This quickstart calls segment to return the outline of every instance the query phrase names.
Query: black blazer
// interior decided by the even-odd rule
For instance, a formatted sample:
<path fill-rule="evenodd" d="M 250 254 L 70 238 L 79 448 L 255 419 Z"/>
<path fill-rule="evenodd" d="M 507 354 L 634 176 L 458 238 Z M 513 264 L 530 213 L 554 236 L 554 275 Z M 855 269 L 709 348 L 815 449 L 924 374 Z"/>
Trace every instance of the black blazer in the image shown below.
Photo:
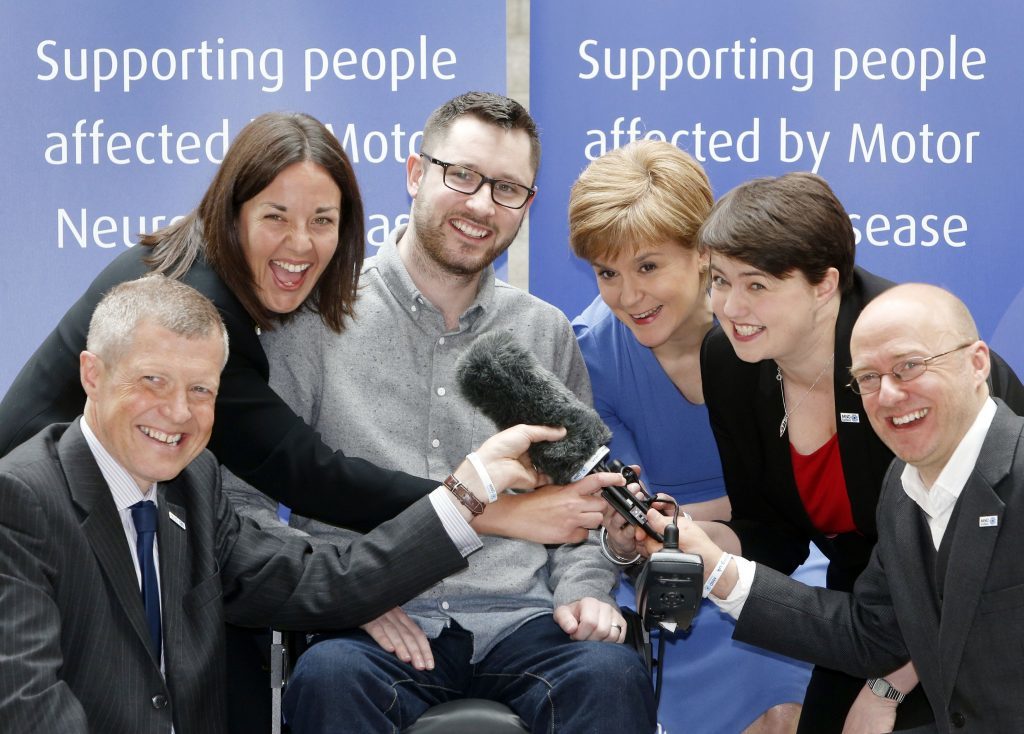
<path fill-rule="evenodd" d="M 0 729 L 13 732 L 98 732 L 113 734 L 167 734 L 172 724 L 178 733 L 218 734 L 225 731 L 225 620 L 245 626 L 273 625 L 284 629 L 347 628 L 366 622 L 467 566 L 427 499 L 344 549 L 294 538 L 286 541 L 259 530 L 252 521 L 238 518 L 220 489 L 220 473 L 215 459 L 205 451 L 174 480 L 160 484 L 158 533 L 166 681 L 150 651 L 144 610 L 127 540 L 109 489 L 76 423 L 50 427 L 0 461 L 0 618 L 5 626 L 0 645 Z"/>
<path fill-rule="evenodd" d="M 894 461 L 885 478 L 878 511 L 879 540 L 873 557 L 850 595 L 808 587 L 759 566 L 736 628 L 735 638 L 789 655 L 843 670 L 863 678 L 883 675 L 912 658 L 936 720 L 931 730 L 985 732 L 1024 732 L 1024 663 L 1024 565 L 1020 560 L 1024 553 L 1024 421 L 1000 404 L 975 466 L 963 490 L 937 556 L 922 511 L 902 490 L 903 461 Z"/>
<path fill-rule="evenodd" d="M 852 291 L 843 295 L 836 325 L 834 372 L 836 422 L 842 467 L 853 516 L 858 531 L 827 538 L 814 527 L 805 510 L 794 479 L 787 435 L 779 436 L 779 424 L 783 416 L 777 366 L 773 359 L 749 364 L 739 359 L 719 326 L 710 331 L 701 348 L 701 368 L 705 400 L 721 458 L 726 486 L 732 507 L 732 519 L 727 523 L 738 535 L 744 556 L 790 575 L 807 557 L 812 540 L 829 560 L 827 586 L 848 591 L 866 565 L 877 538 L 875 515 L 883 478 L 894 456 L 871 429 L 860 397 L 844 386 L 850 381 L 850 336 L 854 323 L 867 302 L 895 284 L 856 267 Z M 1024 414 L 1024 387 L 999 355 L 992 354 L 991 395 L 1002 398 L 1015 413 Z"/>
<path fill-rule="evenodd" d="M 350 457 L 325 445 L 318 435 L 268 385 L 270 367 L 250 316 L 204 259 L 199 259 L 182 279 L 215 303 L 226 325 L 230 340 L 229 359 L 222 375 L 216 407 L 216 419 L 209 447 L 221 463 L 242 479 L 302 515 L 365 532 L 404 509 L 436 487 L 438 483 L 399 472 L 382 469 L 362 459 Z M 0 404 L 0 457 L 51 423 L 69 422 L 84 411 L 85 395 L 79 379 L 79 354 L 85 347 L 89 321 L 101 297 L 117 284 L 140 277 L 150 270 L 144 259 L 152 250 L 141 245 L 124 252 L 104 269 L 23 367 Z"/>

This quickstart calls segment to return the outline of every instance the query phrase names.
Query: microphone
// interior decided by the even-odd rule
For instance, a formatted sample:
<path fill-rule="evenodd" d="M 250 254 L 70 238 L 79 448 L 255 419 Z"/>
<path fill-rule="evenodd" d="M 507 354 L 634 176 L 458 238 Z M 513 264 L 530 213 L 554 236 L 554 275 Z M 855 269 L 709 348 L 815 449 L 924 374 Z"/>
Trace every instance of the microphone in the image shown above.
<path fill-rule="evenodd" d="M 460 391 L 467 400 L 502 429 L 521 423 L 539 425 L 565 426 L 567 435 L 558 441 L 533 443 L 528 452 L 533 464 L 558 484 L 571 483 L 593 472 L 610 471 L 622 473 L 629 483 L 640 482 L 634 472 L 617 461 L 606 461 L 609 451 L 606 446 L 612 438 L 611 432 L 594 409 L 580 401 L 557 377 L 539 363 L 534 355 L 520 346 L 508 332 L 495 332 L 478 337 L 457 363 L 456 374 Z M 631 524 L 641 527 L 653 538 L 662 541 L 662 536 L 650 527 L 646 515 L 653 497 L 641 488 L 645 496 L 636 497 L 624 487 L 602 487 L 602 496 Z"/>

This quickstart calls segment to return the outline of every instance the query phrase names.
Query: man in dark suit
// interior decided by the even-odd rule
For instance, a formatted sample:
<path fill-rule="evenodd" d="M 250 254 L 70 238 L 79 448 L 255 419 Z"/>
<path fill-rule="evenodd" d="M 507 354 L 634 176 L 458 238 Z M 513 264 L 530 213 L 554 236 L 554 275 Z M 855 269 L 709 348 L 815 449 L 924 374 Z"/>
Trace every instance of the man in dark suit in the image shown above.
<path fill-rule="evenodd" d="M 935 723 L 919 731 L 1024 732 L 1024 663 L 1024 420 L 989 397 L 990 355 L 963 303 L 944 290 L 923 284 L 893 287 L 866 306 L 854 328 L 851 343 L 853 387 L 860 394 L 874 430 L 897 456 L 884 479 L 877 517 L 879 539 L 867 567 L 850 593 L 807 587 L 767 567 L 725 554 L 692 522 L 680 520 L 680 547 L 703 556 L 711 598 L 738 619 L 734 638 L 864 677 L 879 676 L 911 659 L 933 709 Z M 873 724 L 871 731 L 891 731 L 896 706 L 905 694 L 882 679 L 871 679 L 869 690 L 891 702 L 891 715 Z M 660 528 L 666 519 L 651 515 Z"/>
<path fill-rule="evenodd" d="M 119 285 L 104 298 L 92 317 L 87 348 L 80 356 L 80 375 L 87 395 L 84 416 L 72 423 L 52 425 L 0 461 L 0 661 L 0 719 L 4 732 L 196 733 L 224 731 L 224 623 L 301 628 L 346 628 L 366 622 L 466 565 L 465 557 L 481 544 L 468 523 L 488 496 L 468 463 L 456 470 L 452 492 L 441 486 L 396 518 L 344 549 L 279 539 L 238 518 L 221 492 L 218 465 L 205 448 L 211 432 L 217 388 L 227 354 L 227 333 L 215 307 L 191 287 L 157 275 Z M 489 439 L 478 450 L 496 487 L 535 486 L 538 476 L 522 455 L 532 441 L 559 439 L 562 429 L 518 426 Z"/>

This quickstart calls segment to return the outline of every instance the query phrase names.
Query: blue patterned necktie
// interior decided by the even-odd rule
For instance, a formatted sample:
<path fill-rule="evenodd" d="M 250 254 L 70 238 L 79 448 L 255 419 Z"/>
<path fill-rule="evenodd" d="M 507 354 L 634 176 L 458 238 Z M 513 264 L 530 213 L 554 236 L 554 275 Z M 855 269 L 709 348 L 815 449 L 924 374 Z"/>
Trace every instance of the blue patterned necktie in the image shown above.
<path fill-rule="evenodd" d="M 137 553 L 142 576 L 141 590 L 151 641 L 155 658 L 159 663 L 161 656 L 161 624 L 159 590 L 153 553 L 157 524 L 158 513 L 156 505 L 151 501 L 141 501 L 130 507 L 137 535 Z"/>

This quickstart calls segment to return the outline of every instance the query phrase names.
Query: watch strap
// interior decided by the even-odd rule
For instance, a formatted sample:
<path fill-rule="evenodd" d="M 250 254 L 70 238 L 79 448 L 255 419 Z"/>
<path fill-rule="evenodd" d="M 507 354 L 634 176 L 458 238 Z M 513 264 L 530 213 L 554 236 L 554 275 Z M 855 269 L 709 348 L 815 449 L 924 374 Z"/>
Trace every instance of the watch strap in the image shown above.
<path fill-rule="evenodd" d="M 874 694 L 880 697 L 895 701 L 898 705 L 906 698 L 906 694 L 893 687 L 886 679 L 882 678 L 867 679 L 867 686 Z"/>
<path fill-rule="evenodd" d="M 453 474 L 449 474 L 443 481 L 444 486 L 457 498 L 460 503 L 464 506 L 475 516 L 482 514 L 485 508 L 483 502 L 479 499 L 460 481 Z"/>

